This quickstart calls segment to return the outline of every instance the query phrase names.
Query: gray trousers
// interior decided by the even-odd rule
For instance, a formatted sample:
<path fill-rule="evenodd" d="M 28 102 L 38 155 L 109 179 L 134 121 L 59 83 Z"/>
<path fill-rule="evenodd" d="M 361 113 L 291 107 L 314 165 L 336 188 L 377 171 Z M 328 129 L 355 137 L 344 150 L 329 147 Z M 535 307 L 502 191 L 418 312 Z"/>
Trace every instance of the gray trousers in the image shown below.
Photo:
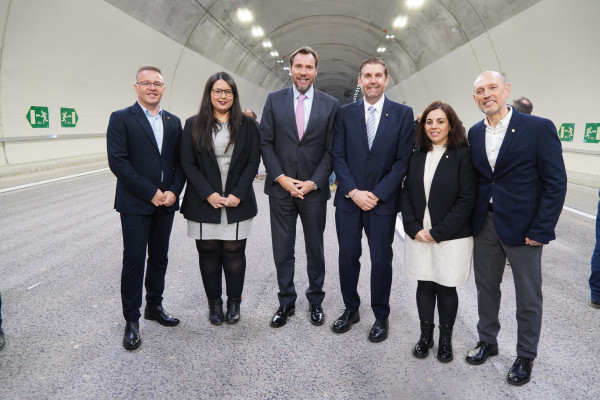
<path fill-rule="evenodd" d="M 501 241 L 497 234 L 493 219 L 493 214 L 489 211 L 482 228 L 478 235 L 474 239 L 474 274 L 478 297 L 478 305 L 479 321 L 477 327 L 480 341 L 496 344 L 500 325 L 498 317 L 501 300 L 501 294 L 500 285 L 502 281 L 506 261 L 508 257 L 513 274 L 516 297 L 516 315 L 518 327 L 517 355 L 522 357 L 535 358 L 541 329 L 542 313 L 542 283 L 541 264 L 542 246 L 510 246 Z"/>

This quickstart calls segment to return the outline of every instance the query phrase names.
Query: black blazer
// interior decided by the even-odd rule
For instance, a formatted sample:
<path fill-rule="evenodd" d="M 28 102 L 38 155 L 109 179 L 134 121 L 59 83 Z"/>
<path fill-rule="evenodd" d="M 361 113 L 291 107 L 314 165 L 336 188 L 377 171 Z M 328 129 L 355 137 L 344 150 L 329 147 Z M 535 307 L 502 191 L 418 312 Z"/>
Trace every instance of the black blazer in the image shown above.
<path fill-rule="evenodd" d="M 304 199 L 308 202 L 318 202 L 328 200 L 331 196 L 328 183 L 328 179 L 332 171 L 330 150 L 334 132 L 334 124 L 339 105 L 336 99 L 316 89 L 314 91 L 314 97 L 307 127 L 303 137 L 299 141 L 295 119 L 293 91 L 291 86 L 269 94 L 265 104 L 260 125 L 261 147 L 263 161 L 267 171 L 264 192 L 268 195 L 282 200 L 291 195 L 273 180 L 282 174 L 301 181 L 311 180 L 317 184 L 318 190 L 305 194 Z"/>
<path fill-rule="evenodd" d="M 171 191 L 178 197 L 184 186 L 185 180 L 179 160 L 179 147 L 181 136 L 181 123 L 179 118 L 164 110 L 162 116 L 164 131 L 162 148 L 160 152 L 151 126 L 137 101 L 133 106 L 111 113 L 107 133 L 107 152 L 109 167 L 117 178 L 115 202 L 115 207 L 118 212 L 126 214 L 151 215 L 157 208 L 150 202 L 159 188 L 164 192 Z M 180 207 L 178 199 L 168 210 L 175 211 Z"/>
<path fill-rule="evenodd" d="M 466 146 L 446 150 L 437 167 L 431 184 L 428 207 L 432 225 L 430 233 L 436 242 L 467 237 L 473 235 L 471 218 L 477 193 L 477 175 L 472 163 L 470 148 Z M 427 153 L 422 151 L 415 151 L 411 158 L 407 175 L 402 189 L 402 218 L 405 232 L 414 239 L 415 235 L 422 229 L 426 203 L 423 179 Z"/>
<path fill-rule="evenodd" d="M 259 136 L 255 121 L 244 115 L 233 150 L 224 193 L 222 189 L 221 173 L 214 151 L 198 151 L 192 139 L 192 130 L 194 122 L 197 116 L 192 116 L 186 120 L 181 143 L 181 159 L 183 170 L 188 181 L 181 208 L 181 212 L 186 219 L 203 223 L 219 223 L 221 219 L 221 209 L 214 209 L 207 200 L 207 197 L 216 192 L 225 197 L 232 194 L 241 200 L 237 207 L 226 207 L 228 223 L 234 223 L 253 218 L 257 213 L 257 205 L 253 188 L 253 181 L 257 173 L 260 160 Z"/>

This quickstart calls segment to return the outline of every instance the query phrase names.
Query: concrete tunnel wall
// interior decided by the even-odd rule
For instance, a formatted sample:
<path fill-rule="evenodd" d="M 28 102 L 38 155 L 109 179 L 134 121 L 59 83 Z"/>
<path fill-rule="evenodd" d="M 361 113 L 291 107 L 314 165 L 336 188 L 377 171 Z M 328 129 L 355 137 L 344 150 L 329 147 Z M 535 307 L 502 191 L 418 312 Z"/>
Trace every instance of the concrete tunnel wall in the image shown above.
<path fill-rule="evenodd" d="M 227 69 L 188 49 L 101 0 L 0 0 L 0 31 L 2 35 L 0 66 L 0 138 L 97 134 L 97 137 L 62 140 L 6 141 L 0 148 L 0 166 L 86 155 L 105 153 L 105 132 L 110 112 L 134 103 L 135 97 L 132 87 L 135 71 L 139 65 L 148 63 L 161 66 L 167 87 L 162 106 L 184 119 L 197 111 L 204 83 L 211 73 Z M 573 141 L 562 141 L 567 169 L 600 175 L 600 143 L 583 140 L 587 123 L 600 123 L 600 102 L 596 99 L 600 85 L 598 41 L 600 37 L 595 28 L 600 10 L 600 2 L 595 0 L 544 0 L 450 53 L 387 91 L 389 98 L 413 106 L 416 115 L 430 102 L 438 99 L 450 103 L 457 111 L 467 128 L 483 117 L 472 99 L 472 81 L 482 70 L 504 70 L 511 84 L 511 100 L 525 95 L 534 102 L 534 114 L 549 118 L 559 127 L 563 123 L 575 123 Z M 239 88 L 242 107 L 251 107 L 260 115 L 268 91 L 234 74 Z M 47 106 L 49 111 L 49 128 L 32 128 L 26 117 L 30 106 Z M 75 108 L 80 119 L 75 128 L 60 128 L 60 107 Z"/>

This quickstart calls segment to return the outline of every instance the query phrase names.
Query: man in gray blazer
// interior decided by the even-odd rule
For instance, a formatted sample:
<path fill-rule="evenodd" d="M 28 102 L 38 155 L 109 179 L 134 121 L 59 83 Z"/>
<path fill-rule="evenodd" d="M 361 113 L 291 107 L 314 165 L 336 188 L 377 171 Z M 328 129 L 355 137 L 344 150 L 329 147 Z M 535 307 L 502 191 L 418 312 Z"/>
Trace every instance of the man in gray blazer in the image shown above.
<path fill-rule="evenodd" d="M 310 321 L 315 325 L 322 325 L 325 319 L 321 304 L 325 295 L 323 288 L 325 270 L 323 236 L 326 220 L 326 203 L 330 196 L 328 178 L 331 172 L 331 161 L 330 148 L 333 136 L 335 119 L 339 105 L 336 99 L 314 88 L 313 82 L 317 74 L 318 55 L 311 47 L 303 46 L 290 55 L 290 72 L 293 82 L 292 86 L 269 94 L 263 110 L 260 129 L 262 158 L 267 172 L 264 191 L 269 197 L 272 243 L 279 288 L 278 294 L 280 306 L 271 321 L 271 326 L 277 328 L 286 324 L 287 318 L 295 313 L 295 303 L 297 296 L 294 284 L 296 224 L 299 215 L 301 220 L 304 234 L 309 284 L 306 294 L 310 307 Z"/>

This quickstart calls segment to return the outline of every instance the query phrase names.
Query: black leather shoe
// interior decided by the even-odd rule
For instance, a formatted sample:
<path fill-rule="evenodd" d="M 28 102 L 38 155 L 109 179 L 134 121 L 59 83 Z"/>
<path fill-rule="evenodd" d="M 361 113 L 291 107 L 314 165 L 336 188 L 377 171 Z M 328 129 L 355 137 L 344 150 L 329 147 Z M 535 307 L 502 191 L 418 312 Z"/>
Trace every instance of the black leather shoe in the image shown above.
<path fill-rule="evenodd" d="M 269 325 L 274 328 L 278 328 L 284 326 L 287 322 L 287 318 L 295 314 L 295 306 L 280 306 L 274 315 Z"/>
<path fill-rule="evenodd" d="M 433 347 L 434 344 L 433 335 L 435 324 L 427 321 L 420 322 L 421 334 L 420 338 L 413 350 L 413 355 L 418 358 L 426 358 L 429 353 L 429 349 Z"/>
<path fill-rule="evenodd" d="M 225 317 L 223 311 L 223 302 L 221 298 L 213 300 L 208 300 L 209 312 L 209 322 L 214 325 L 221 325 L 223 322 Z"/>
<path fill-rule="evenodd" d="M 325 318 L 323 310 L 320 304 L 313 304 L 311 305 L 310 314 L 310 321 L 313 325 L 320 326 L 325 322 Z"/>
<path fill-rule="evenodd" d="M 235 324 L 239 322 L 240 318 L 240 310 L 241 298 L 228 298 L 227 303 L 227 311 L 225 317 L 225 322 L 228 324 Z"/>
<path fill-rule="evenodd" d="M 5 346 L 5 337 L 3 329 L 0 326 L 0 350 L 2 350 Z"/>
<path fill-rule="evenodd" d="M 331 330 L 335 333 L 342 333 L 346 332 L 350 330 L 353 324 L 360 322 L 360 315 L 358 310 L 353 312 L 346 309 L 343 313 L 334 323 Z"/>
<path fill-rule="evenodd" d="M 180 323 L 179 319 L 174 317 L 170 315 L 164 310 L 162 306 L 146 306 L 144 314 L 144 318 L 147 320 L 153 320 L 164 326 L 175 326 Z"/>
<path fill-rule="evenodd" d="M 142 341 L 139 332 L 139 321 L 132 322 L 127 320 L 124 332 L 123 341 L 123 347 L 128 350 L 134 350 L 140 347 Z"/>
<path fill-rule="evenodd" d="M 369 341 L 376 343 L 383 341 L 388 338 L 389 325 L 387 317 L 386 319 L 378 320 L 377 318 L 371 329 L 370 333 L 368 337 Z"/>
<path fill-rule="evenodd" d="M 520 386 L 529 382 L 533 365 L 533 359 L 526 358 L 522 357 L 517 357 L 514 363 L 510 369 L 507 376 L 507 382 L 512 385 Z"/>
<path fill-rule="evenodd" d="M 498 355 L 498 345 L 480 341 L 473 350 L 470 351 L 466 357 L 467 362 L 473 365 L 478 365 L 482 364 L 486 361 L 489 356 L 494 356 Z"/>

